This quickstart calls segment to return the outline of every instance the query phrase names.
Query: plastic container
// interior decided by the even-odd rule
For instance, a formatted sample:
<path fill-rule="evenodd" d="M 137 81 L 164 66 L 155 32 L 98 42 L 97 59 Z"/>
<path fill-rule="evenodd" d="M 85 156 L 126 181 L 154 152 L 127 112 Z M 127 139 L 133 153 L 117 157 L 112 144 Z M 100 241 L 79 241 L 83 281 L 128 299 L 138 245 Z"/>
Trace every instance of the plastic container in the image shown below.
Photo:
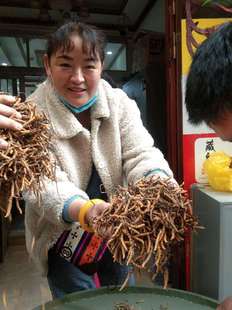
<path fill-rule="evenodd" d="M 217 301 L 200 295 L 180 290 L 156 288 L 140 287 L 129 287 L 120 292 L 118 287 L 114 288 L 102 288 L 94 290 L 89 290 L 81 292 L 70 294 L 59 300 L 49 302 L 34 309 L 35 310 L 70 310 L 113 310 L 117 309 L 116 305 L 120 303 L 125 303 L 134 307 L 133 310 L 208 310 L 213 309 L 215 310 L 218 304 Z"/>

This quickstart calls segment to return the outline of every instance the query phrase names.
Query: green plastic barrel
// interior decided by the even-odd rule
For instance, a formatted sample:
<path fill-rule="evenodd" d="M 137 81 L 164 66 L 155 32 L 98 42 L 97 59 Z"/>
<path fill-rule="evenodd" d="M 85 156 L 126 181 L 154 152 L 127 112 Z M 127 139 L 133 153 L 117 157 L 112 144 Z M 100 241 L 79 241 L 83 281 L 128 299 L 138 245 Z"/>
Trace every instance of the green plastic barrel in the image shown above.
<path fill-rule="evenodd" d="M 128 305 L 133 309 L 138 310 L 180 310 L 184 309 L 189 310 L 205 310 L 216 309 L 218 304 L 217 301 L 200 295 L 184 291 L 172 289 L 168 289 L 144 287 L 129 287 L 120 292 L 118 287 L 114 288 L 102 288 L 94 290 L 88 290 L 67 295 L 64 298 L 49 302 L 34 309 L 35 310 L 91 310 L 116 310 L 119 304 Z"/>

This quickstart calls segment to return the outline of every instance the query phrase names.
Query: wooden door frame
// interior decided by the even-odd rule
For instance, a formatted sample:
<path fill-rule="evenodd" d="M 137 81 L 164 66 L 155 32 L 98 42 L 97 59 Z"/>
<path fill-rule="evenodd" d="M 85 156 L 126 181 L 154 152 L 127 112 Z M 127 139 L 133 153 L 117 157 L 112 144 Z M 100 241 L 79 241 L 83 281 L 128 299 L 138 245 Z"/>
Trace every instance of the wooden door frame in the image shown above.
<path fill-rule="evenodd" d="M 167 159 L 174 174 L 175 179 L 181 184 L 183 181 L 183 148 L 182 109 L 181 68 L 181 19 L 183 15 L 183 2 L 179 0 L 165 0 L 166 10 L 165 20 L 166 40 L 166 67 L 167 89 L 166 106 L 167 116 L 166 120 L 167 124 L 166 130 L 167 138 Z M 186 242 L 181 246 L 177 246 L 175 250 L 174 249 L 175 254 L 173 258 L 171 266 L 172 273 L 172 282 L 174 287 L 182 289 L 188 289 L 188 278 L 185 276 L 189 274 L 188 269 L 188 260 L 186 260 Z"/>
<path fill-rule="evenodd" d="M 167 88 L 167 99 L 166 103 L 167 119 L 167 141 L 168 149 L 167 158 L 170 165 L 178 182 L 183 182 L 183 167 L 182 163 L 183 159 L 182 149 L 182 107 L 181 84 L 181 14 L 182 6 L 181 1 L 173 0 L 165 0 L 166 10 L 165 22 L 166 42 L 166 66 Z"/>

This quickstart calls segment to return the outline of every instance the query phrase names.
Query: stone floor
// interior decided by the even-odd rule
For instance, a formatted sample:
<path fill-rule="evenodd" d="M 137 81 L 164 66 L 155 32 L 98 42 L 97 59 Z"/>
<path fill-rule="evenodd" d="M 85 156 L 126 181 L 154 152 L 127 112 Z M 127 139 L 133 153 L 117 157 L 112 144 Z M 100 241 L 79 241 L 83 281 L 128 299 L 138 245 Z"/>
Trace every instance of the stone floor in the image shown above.
<path fill-rule="evenodd" d="M 6 256 L 4 260 L 4 263 L 0 264 L 0 310 L 31 310 L 37 306 L 45 303 L 52 299 L 46 278 L 41 277 L 30 260 L 26 251 L 24 243 L 23 245 L 11 245 L 8 247 Z M 142 274 L 139 276 L 137 275 L 136 285 L 143 286 L 152 286 L 154 285 L 146 274 Z"/>
<path fill-rule="evenodd" d="M 49 288 L 47 282 L 46 278 L 42 278 L 39 274 L 30 260 L 28 256 L 24 245 L 13 245 L 8 248 L 4 263 L 0 264 L 0 310 L 31 310 L 35 307 L 48 301 L 51 300 L 51 296 Z"/>
<path fill-rule="evenodd" d="M 25 245 L 24 218 L 16 213 L 13 221 L 11 224 L 11 228 L 8 240 L 9 245 L 3 264 L 0 263 L 0 310 L 30 310 L 39 305 L 43 304 L 52 299 L 46 278 L 40 276 L 33 264 L 30 260 L 26 251 Z M 140 275 L 136 274 L 136 285 L 141 286 L 154 286 L 147 274 L 143 273 Z"/>

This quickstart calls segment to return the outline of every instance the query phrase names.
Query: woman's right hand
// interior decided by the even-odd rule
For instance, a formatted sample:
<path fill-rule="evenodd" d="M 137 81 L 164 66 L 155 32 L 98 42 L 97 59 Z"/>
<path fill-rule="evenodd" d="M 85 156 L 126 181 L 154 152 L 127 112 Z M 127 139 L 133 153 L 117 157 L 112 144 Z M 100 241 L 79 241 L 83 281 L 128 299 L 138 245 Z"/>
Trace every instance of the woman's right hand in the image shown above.
<path fill-rule="evenodd" d="M 15 119 L 21 119 L 21 114 L 11 107 L 15 101 L 15 97 L 9 95 L 1 94 L 0 95 L 0 128 L 7 129 L 17 130 L 21 130 L 22 129 L 22 125 L 18 122 Z M 8 145 L 6 141 L 0 137 L 0 150 L 2 149 L 6 149 Z M 14 119 L 12 119 L 10 118 L 14 117 Z"/>

